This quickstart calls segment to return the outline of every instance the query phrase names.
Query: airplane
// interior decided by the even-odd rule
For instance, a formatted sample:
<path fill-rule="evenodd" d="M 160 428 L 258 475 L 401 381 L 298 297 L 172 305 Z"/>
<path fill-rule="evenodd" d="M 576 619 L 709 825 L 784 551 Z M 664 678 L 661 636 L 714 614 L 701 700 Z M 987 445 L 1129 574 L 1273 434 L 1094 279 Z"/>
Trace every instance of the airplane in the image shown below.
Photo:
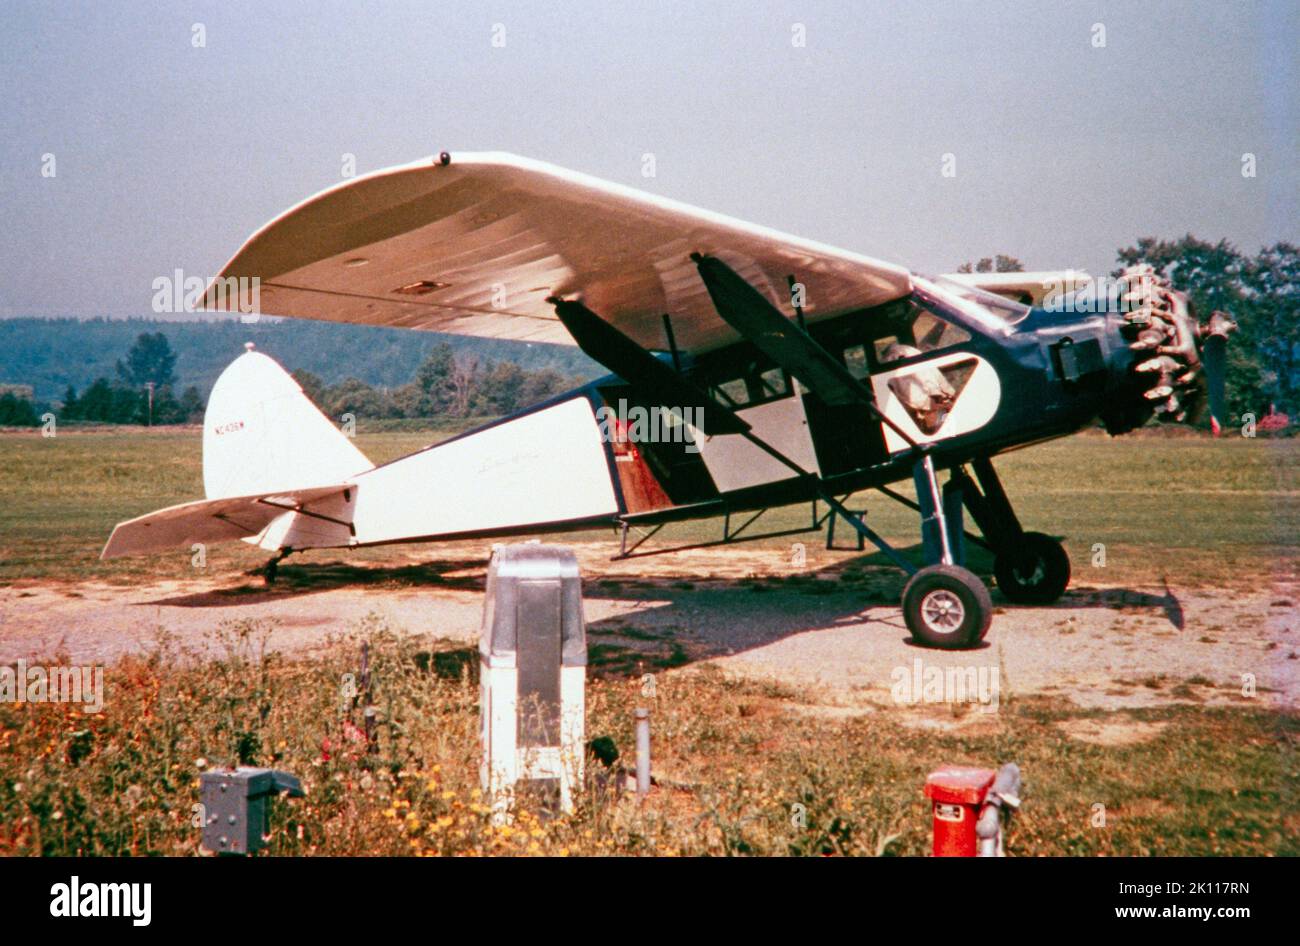
<path fill-rule="evenodd" d="M 902 598 L 904 621 L 917 644 L 942 648 L 978 647 L 994 613 L 989 589 L 964 563 L 968 543 L 993 552 L 996 587 L 1012 603 L 1049 604 L 1065 593 L 1070 560 L 1059 540 L 1022 526 L 992 464 L 1000 453 L 1073 433 L 1098 421 L 1115 436 L 1152 419 L 1185 420 L 1209 398 L 1215 418 L 1223 415 L 1224 343 L 1235 324 L 1222 312 L 1200 326 L 1188 298 L 1148 268 L 1126 272 L 1118 305 L 1069 306 L 1090 279 L 1078 272 L 923 276 L 906 268 L 517 155 L 447 152 L 349 180 L 301 202 L 255 232 L 205 289 L 204 310 L 236 311 L 239 280 L 256 280 L 261 314 L 574 345 L 612 373 L 566 393 L 389 463 L 375 465 L 309 400 L 285 369 L 249 345 L 216 381 L 206 410 L 203 440 L 204 498 L 117 524 L 103 552 L 104 558 L 239 539 L 275 553 L 265 577 L 292 551 L 564 532 L 612 526 L 621 533 L 620 559 L 645 554 L 644 543 L 671 522 L 720 517 L 723 536 L 699 548 L 791 533 L 745 531 L 769 508 L 811 502 L 808 532 L 843 522 L 908 575 Z M 924 563 L 919 566 L 887 542 L 845 500 L 873 489 L 919 513 Z M 915 500 L 893 487 L 911 479 Z"/>

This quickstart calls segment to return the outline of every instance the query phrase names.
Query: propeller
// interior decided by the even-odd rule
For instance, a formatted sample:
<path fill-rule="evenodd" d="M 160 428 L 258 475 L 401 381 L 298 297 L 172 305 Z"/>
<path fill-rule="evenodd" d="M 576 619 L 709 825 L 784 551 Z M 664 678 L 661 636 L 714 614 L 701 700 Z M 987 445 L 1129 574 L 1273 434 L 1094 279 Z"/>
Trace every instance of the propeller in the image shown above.
<path fill-rule="evenodd" d="M 1228 334 L 1237 328 L 1237 324 L 1228 313 L 1216 310 L 1205 325 L 1200 327 L 1200 353 L 1207 380 L 1209 409 L 1214 436 L 1220 435 L 1227 412 L 1226 401 L 1226 370 Z"/>
<path fill-rule="evenodd" d="M 1147 264 L 1126 269 L 1121 276 L 1127 289 L 1120 297 L 1125 310 L 1125 334 L 1136 357 L 1135 371 L 1152 377 L 1143 395 L 1159 420 L 1180 422 L 1197 417 L 1208 396 L 1212 426 L 1217 437 L 1226 416 L 1225 376 L 1227 335 L 1238 327 L 1229 314 L 1216 310 L 1206 324 L 1198 326 L 1188 297 Z"/>

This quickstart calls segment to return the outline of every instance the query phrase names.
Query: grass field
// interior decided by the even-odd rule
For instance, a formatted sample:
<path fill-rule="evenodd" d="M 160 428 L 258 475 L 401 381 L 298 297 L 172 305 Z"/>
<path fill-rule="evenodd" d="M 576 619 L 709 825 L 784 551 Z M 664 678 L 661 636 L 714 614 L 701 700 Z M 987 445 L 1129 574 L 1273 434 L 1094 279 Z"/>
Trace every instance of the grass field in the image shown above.
<path fill-rule="evenodd" d="M 1024 525 L 1064 537 L 1078 577 L 1096 573 L 1098 580 L 1147 581 L 1163 577 L 1183 583 L 1221 585 L 1258 584 L 1276 574 L 1295 575 L 1300 540 L 1300 439 L 1109 437 L 1087 434 L 1008 454 L 996 463 Z M 169 505 L 202 498 L 201 438 L 199 430 L 61 432 L 55 439 L 32 434 L 0 434 L 0 581 L 31 579 L 132 581 L 141 578 L 190 574 L 190 550 L 180 549 L 173 555 L 99 562 L 97 556 L 115 523 Z M 850 506 L 867 509 L 876 530 L 907 547 L 917 543 L 916 515 L 876 494 L 854 497 Z M 376 463 L 396 458 L 457 432 L 447 430 L 358 434 L 357 445 Z M 266 559 L 265 553 L 232 543 L 209 551 L 208 575 L 245 571 Z M 661 536 L 665 545 L 712 538 L 721 532 L 717 520 L 671 526 Z M 327 561 L 347 555 L 361 562 L 390 560 L 407 552 L 384 549 L 310 552 L 294 561 Z M 788 527 L 808 520 L 806 507 L 769 513 L 771 528 Z M 1093 569 L 1093 547 L 1105 544 L 1106 570 Z M 611 538 L 605 531 L 577 538 Z"/>
<path fill-rule="evenodd" d="M 956 705 L 926 710 L 892 704 L 849 716 L 826 711 L 813 693 L 725 677 L 713 664 L 682 665 L 670 652 L 646 667 L 594 660 L 588 692 L 587 738 L 606 737 L 622 754 L 613 771 L 592 759 L 582 803 L 572 816 L 538 820 L 526 806 L 510 828 L 493 827 L 478 788 L 476 658 L 463 645 L 367 624 L 307 655 L 264 651 L 269 626 L 248 622 L 213 627 L 216 661 L 163 637 L 151 656 L 124 658 L 108 670 L 105 710 L 92 717 L 71 706 L 0 703 L 0 854 L 194 854 L 200 834 L 191 822 L 200 769 L 240 762 L 284 768 L 303 777 L 309 797 L 277 805 L 269 851 L 274 854 L 924 854 L 931 820 L 919 787 L 936 763 L 987 765 L 1014 758 L 1027 774 L 1026 803 L 1008 838 L 1011 855 L 1300 854 L 1300 716 L 1259 706 L 1201 704 L 1195 680 L 1178 682 L 1179 702 L 1120 712 L 1086 709 L 1049 696 L 1007 697 L 993 715 Z M 1232 589 L 1295 579 L 1300 549 L 1300 441 L 1081 436 L 1008 455 L 998 463 L 1026 526 L 1065 536 L 1078 580 L 1122 585 L 1154 581 Z M 134 582 L 193 574 L 188 553 L 102 563 L 97 554 L 115 521 L 203 495 L 198 431 L 0 434 L 0 583 Z M 644 703 L 640 673 L 650 670 L 659 678 L 653 700 L 657 788 L 642 806 L 617 787 L 633 744 L 632 708 Z M 358 643 L 369 640 L 378 681 L 379 726 L 374 751 L 366 751 L 339 700 L 339 680 L 358 669 Z M 375 461 L 394 458 L 448 434 L 443 431 L 361 434 L 357 444 Z M 211 549 L 206 578 L 235 578 L 266 555 L 237 545 Z M 908 545 L 915 543 L 915 515 L 877 498 L 870 513 L 879 531 Z M 400 549 L 307 553 L 307 563 L 352 558 L 361 566 L 408 560 Z M 1079 727 L 1114 724 L 1140 737 L 1099 744 L 1074 737 Z M 680 525 L 668 542 L 706 538 L 717 524 Z M 795 524 L 805 510 L 775 514 L 773 526 Z M 1106 568 L 1090 566 L 1096 543 L 1106 545 Z"/>
<path fill-rule="evenodd" d="M 992 716 L 973 715 L 952 730 L 915 726 L 898 706 L 847 719 L 823 718 L 795 692 L 726 678 L 711 665 L 661 675 L 654 699 L 645 699 L 639 678 L 604 677 L 588 685 L 587 736 L 606 739 L 621 753 L 612 770 L 590 759 L 585 790 L 575 814 L 546 821 L 525 805 L 513 826 L 494 827 L 478 785 L 475 652 L 364 628 L 355 636 L 370 641 L 380 718 L 375 749 L 369 753 L 338 698 L 343 674 L 357 671 L 357 640 L 337 643 L 311 660 L 260 654 L 264 629 L 246 624 L 219 629 L 226 656 L 197 665 L 164 641 L 149 659 L 129 658 L 111 672 L 105 711 L 95 717 L 61 705 L 0 704 L 0 854 L 126 855 L 198 853 L 199 830 L 192 824 L 200 771 L 219 763 L 271 765 L 302 776 L 308 797 L 276 804 L 269 853 L 282 855 L 635 854 L 921 855 L 928 851 L 930 813 L 920 787 L 936 762 L 979 764 L 1015 758 L 1027 774 L 1024 805 L 1007 838 L 1010 855 L 1293 855 L 1299 853 L 1295 754 L 1300 718 L 1257 710 L 1182 706 L 1138 711 L 1133 722 L 1157 734 L 1132 745 L 1093 746 L 1069 737 L 1068 726 L 1104 717 L 1043 698 L 1011 701 Z M 632 753 L 633 709 L 648 704 L 653 712 L 656 788 L 642 806 L 621 785 L 619 769 Z"/>

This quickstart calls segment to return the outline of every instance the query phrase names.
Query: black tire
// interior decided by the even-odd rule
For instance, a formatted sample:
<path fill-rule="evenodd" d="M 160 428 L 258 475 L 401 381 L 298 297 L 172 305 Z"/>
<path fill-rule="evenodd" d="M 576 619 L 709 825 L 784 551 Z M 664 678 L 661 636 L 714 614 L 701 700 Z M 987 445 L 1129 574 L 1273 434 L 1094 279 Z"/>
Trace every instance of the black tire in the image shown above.
<path fill-rule="evenodd" d="M 1036 532 L 1026 532 L 1011 548 L 998 553 L 995 558 L 994 573 L 999 590 L 1010 602 L 1026 604 L 1050 604 L 1059 599 L 1068 586 L 1071 574 L 1069 557 L 1060 543 L 1049 536 Z"/>
<path fill-rule="evenodd" d="M 905 621 L 914 640 L 926 646 L 947 649 L 959 649 L 976 645 L 987 633 L 992 617 L 992 603 L 988 590 L 978 577 L 965 568 L 948 565 L 932 565 L 919 570 L 906 584 L 902 602 Z"/>

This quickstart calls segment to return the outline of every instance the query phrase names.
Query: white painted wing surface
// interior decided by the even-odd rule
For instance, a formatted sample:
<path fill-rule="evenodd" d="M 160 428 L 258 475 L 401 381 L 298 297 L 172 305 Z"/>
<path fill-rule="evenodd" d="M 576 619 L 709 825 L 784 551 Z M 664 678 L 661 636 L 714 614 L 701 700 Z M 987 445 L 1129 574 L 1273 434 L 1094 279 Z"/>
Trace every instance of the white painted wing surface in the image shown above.
<path fill-rule="evenodd" d="M 236 278 L 259 279 L 259 311 L 269 314 L 542 342 L 572 343 L 547 301 L 548 295 L 581 296 L 588 306 L 647 348 L 666 348 L 661 315 L 670 313 L 679 346 L 688 351 L 706 350 L 735 340 L 739 336 L 717 316 L 690 256 L 694 251 L 718 256 L 791 315 L 787 276 L 806 286 L 805 315 L 811 321 L 901 297 L 911 289 L 910 274 L 901 267 L 551 165 L 503 153 L 452 153 L 448 165 L 432 158 L 370 174 L 323 191 L 276 218 L 251 237 L 208 288 L 202 304 L 209 309 L 237 308 Z"/>

